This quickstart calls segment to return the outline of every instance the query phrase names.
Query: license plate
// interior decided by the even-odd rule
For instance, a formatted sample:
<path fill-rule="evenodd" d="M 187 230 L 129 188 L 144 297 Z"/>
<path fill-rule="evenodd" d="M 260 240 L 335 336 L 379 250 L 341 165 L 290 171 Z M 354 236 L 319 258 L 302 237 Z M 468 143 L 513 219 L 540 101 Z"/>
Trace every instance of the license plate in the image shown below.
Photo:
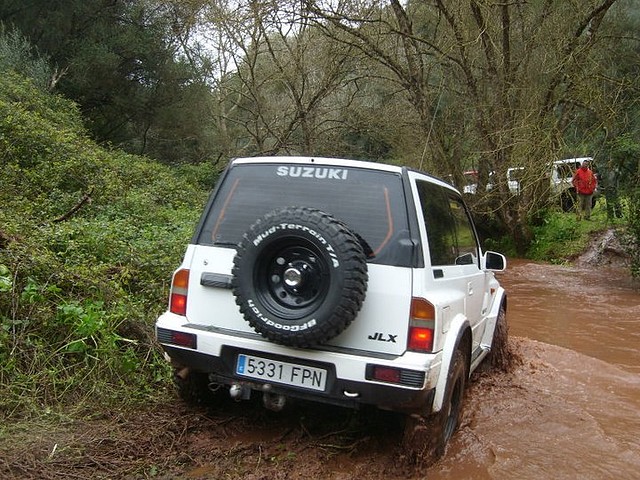
<path fill-rule="evenodd" d="M 248 377 L 315 390 L 323 391 L 325 389 L 327 374 L 326 370 L 303 365 L 284 362 L 248 355 L 240 354 L 237 359 L 236 374 Z"/>

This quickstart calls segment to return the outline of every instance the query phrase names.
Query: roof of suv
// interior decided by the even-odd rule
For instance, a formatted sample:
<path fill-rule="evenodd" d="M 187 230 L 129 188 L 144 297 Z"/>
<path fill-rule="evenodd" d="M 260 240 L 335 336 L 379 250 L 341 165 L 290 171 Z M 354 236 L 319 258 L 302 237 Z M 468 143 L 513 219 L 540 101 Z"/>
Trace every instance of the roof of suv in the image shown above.
<path fill-rule="evenodd" d="M 385 171 L 398 173 L 402 172 L 403 167 L 394 165 L 357 160 L 323 157 L 295 156 L 267 156 L 263 157 L 251 157 L 237 158 L 232 161 L 233 164 L 250 163 L 288 163 L 299 164 L 320 163 L 324 165 L 332 165 L 344 167 L 350 167 L 367 168 Z"/>
<path fill-rule="evenodd" d="M 571 163 L 578 162 L 582 163 L 584 161 L 591 161 L 594 159 L 591 157 L 577 157 L 573 158 L 570 158 L 559 160 L 554 161 L 553 163 L 557 165 L 558 164 Z"/>
<path fill-rule="evenodd" d="M 400 174 L 406 171 L 413 172 L 429 177 L 435 182 L 449 189 L 457 191 L 456 187 L 441 178 L 415 168 L 384 163 L 380 163 L 363 160 L 357 160 L 316 156 L 257 156 L 255 157 L 239 157 L 232 160 L 229 165 L 254 164 L 276 164 L 281 163 L 307 165 L 317 163 L 324 166 L 334 166 L 344 168 L 346 167 L 368 169 Z"/>

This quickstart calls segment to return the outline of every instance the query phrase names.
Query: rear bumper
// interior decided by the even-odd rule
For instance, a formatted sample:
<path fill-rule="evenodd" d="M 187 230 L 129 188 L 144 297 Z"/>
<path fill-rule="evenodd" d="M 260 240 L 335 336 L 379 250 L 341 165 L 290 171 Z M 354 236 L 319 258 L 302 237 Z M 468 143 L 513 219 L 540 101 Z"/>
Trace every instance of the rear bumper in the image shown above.
<path fill-rule="evenodd" d="M 396 387 L 365 382 L 360 382 L 331 377 L 325 392 L 312 392 L 273 383 L 269 384 L 256 380 L 243 378 L 233 374 L 234 360 L 229 360 L 236 355 L 225 355 L 221 357 L 214 357 L 199 352 L 163 345 L 163 348 L 176 366 L 187 366 L 192 369 L 210 374 L 210 379 L 215 383 L 227 385 L 238 384 L 247 386 L 256 391 L 265 392 L 352 408 L 356 408 L 363 404 L 375 405 L 380 408 L 406 412 L 423 412 L 431 409 L 434 391 L 430 389 L 409 390 Z"/>
<path fill-rule="evenodd" d="M 164 314 L 157 322 L 157 329 L 162 347 L 176 368 L 186 367 L 196 371 L 208 373 L 212 382 L 227 385 L 238 384 L 260 392 L 266 392 L 353 408 L 364 404 L 375 405 L 379 408 L 410 413 L 429 413 L 432 408 L 435 386 L 440 367 L 440 356 L 409 353 L 399 357 L 364 356 L 361 351 L 349 353 L 311 349 L 301 349 L 285 347 L 268 342 L 259 337 L 236 336 L 186 325 L 177 325 L 173 314 Z M 235 373 L 237 357 L 240 353 L 327 370 L 327 380 L 324 390 L 320 391 L 244 377 Z M 369 380 L 372 366 L 393 367 L 411 373 L 412 377 L 421 379 L 420 384 L 409 386 Z M 197 335 L 197 348 L 186 348 L 167 343 L 167 330 L 188 333 Z"/>

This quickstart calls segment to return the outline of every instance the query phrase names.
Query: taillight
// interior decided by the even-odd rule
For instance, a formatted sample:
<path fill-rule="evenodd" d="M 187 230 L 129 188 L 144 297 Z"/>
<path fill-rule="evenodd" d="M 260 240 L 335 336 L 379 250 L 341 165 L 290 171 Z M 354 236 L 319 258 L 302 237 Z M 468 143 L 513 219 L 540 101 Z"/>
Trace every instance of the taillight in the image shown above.
<path fill-rule="evenodd" d="M 197 338 L 196 334 L 171 330 L 158 327 L 156 331 L 158 341 L 163 344 L 174 345 L 193 349 L 197 349 Z"/>
<path fill-rule="evenodd" d="M 411 370 L 405 369 L 382 365 L 368 364 L 365 370 L 365 379 L 370 380 L 401 385 L 417 388 L 423 387 L 424 383 L 425 375 L 424 371 Z"/>
<path fill-rule="evenodd" d="M 174 274 L 170 294 L 169 311 L 175 314 L 185 316 L 186 312 L 187 299 L 189 275 L 189 269 L 181 269 Z"/>
<path fill-rule="evenodd" d="M 409 324 L 409 332 L 407 346 L 408 350 L 419 352 L 431 352 L 433 348 L 435 319 L 435 309 L 433 305 L 424 299 L 412 297 Z"/>
<path fill-rule="evenodd" d="M 374 366 L 373 371 L 372 378 L 380 381 L 392 383 L 400 383 L 401 377 L 401 370 L 396 368 L 381 366 Z"/>
<path fill-rule="evenodd" d="M 173 331 L 171 334 L 171 340 L 173 344 L 189 348 L 196 349 L 197 347 L 197 338 L 195 334 L 193 334 L 182 332 Z"/>

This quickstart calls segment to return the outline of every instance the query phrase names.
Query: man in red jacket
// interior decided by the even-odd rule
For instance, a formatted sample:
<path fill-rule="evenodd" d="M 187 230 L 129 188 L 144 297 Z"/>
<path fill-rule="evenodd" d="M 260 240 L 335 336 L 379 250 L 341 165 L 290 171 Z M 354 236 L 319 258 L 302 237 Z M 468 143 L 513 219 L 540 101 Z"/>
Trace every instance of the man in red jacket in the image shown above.
<path fill-rule="evenodd" d="M 583 212 L 586 220 L 590 219 L 592 200 L 593 195 L 597 185 L 597 178 L 589 167 L 589 161 L 584 160 L 580 168 L 577 169 L 572 178 L 572 183 L 576 189 L 577 195 L 577 219 L 580 220 Z"/>

